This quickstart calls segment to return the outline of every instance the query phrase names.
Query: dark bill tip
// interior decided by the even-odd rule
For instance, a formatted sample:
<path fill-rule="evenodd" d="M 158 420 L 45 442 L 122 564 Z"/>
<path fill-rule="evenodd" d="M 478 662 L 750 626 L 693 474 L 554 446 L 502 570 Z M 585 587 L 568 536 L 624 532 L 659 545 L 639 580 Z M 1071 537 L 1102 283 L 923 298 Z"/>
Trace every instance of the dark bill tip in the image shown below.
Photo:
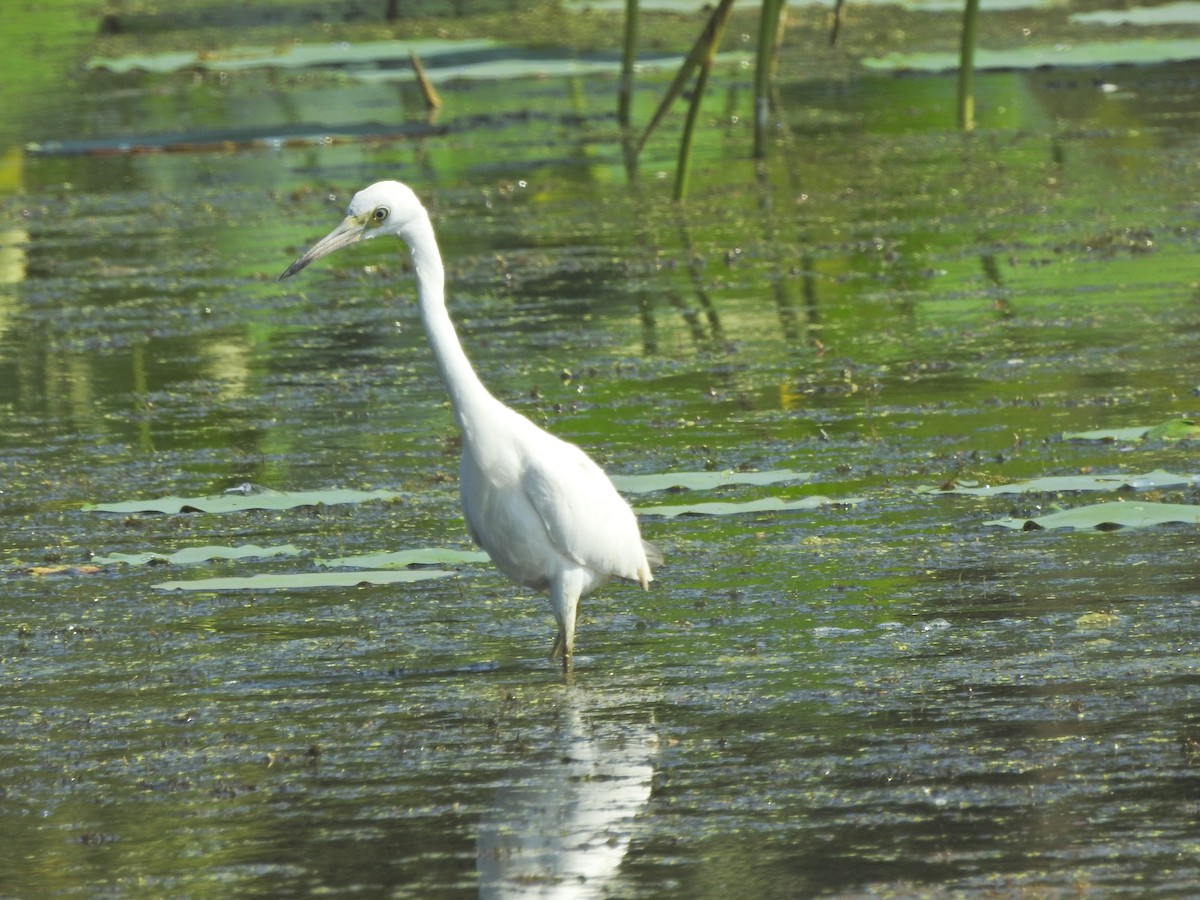
<path fill-rule="evenodd" d="M 290 277 L 305 268 L 313 259 L 307 255 L 301 257 L 296 260 L 278 277 L 277 281 L 282 281 Z"/>
<path fill-rule="evenodd" d="M 366 230 L 361 219 L 348 217 L 335 229 L 315 244 L 291 264 L 279 277 L 279 281 L 285 280 L 303 269 L 312 262 L 364 237 Z"/>

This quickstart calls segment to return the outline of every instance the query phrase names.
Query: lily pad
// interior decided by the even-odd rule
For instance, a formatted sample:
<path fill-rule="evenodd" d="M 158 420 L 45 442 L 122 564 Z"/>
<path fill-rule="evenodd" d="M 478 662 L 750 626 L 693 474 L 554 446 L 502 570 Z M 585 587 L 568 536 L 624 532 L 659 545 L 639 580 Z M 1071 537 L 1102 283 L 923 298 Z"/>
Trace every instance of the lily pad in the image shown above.
<path fill-rule="evenodd" d="M 386 570 L 443 565 L 486 563 L 490 561 L 490 556 L 484 551 L 467 551 L 439 548 L 423 548 L 386 553 L 377 553 L 331 559 L 317 559 L 316 563 L 325 568 L 353 568 Z"/>
<path fill-rule="evenodd" d="M 1168 421 L 1152 427 L 1145 433 L 1145 440 L 1149 441 L 1160 440 L 1186 440 L 1200 437 L 1200 427 L 1193 420 L 1177 419 Z"/>
<path fill-rule="evenodd" d="M 261 574 L 243 577 L 226 577 L 165 582 L 154 585 L 155 589 L 167 591 L 201 591 L 214 592 L 252 590 L 287 590 L 338 587 L 350 588 L 366 585 L 379 585 L 414 582 L 450 576 L 456 573 L 447 570 L 431 569 L 408 569 L 395 571 L 332 572 Z"/>
<path fill-rule="evenodd" d="M 154 563 L 167 563 L 177 565 L 191 565 L 217 559 L 231 560 L 253 558 L 265 558 L 283 556 L 292 557 L 301 555 L 301 550 L 293 544 L 264 547 L 253 545 L 243 545 L 236 547 L 208 546 L 187 548 L 168 554 L 148 552 L 133 554 L 116 553 L 106 556 L 93 558 L 93 562 L 102 565 L 108 565 L 120 563 L 135 565 L 146 565 Z"/>
<path fill-rule="evenodd" d="M 786 501 L 777 497 L 769 497 L 743 502 L 711 502 L 680 505 L 667 505 L 637 508 L 636 511 L 639 515 L 671 518 L 684 515 L 703 516 L 721 516 L 765 512 L 788 512 L 812 510 L 828 506 L 854 505 L 863 502 L 860 498 L 837 500 L 822 496 L 811 496 L 792 501 Z"/>
<path fill-rule="evenodd" d="M 440 83 L 452 80 L 484 80 L 501 81 L 522 78 L 581 77 L 598 74 L 617 74 L 621 58 L 613 53 L 582 55 L 551 51 L 537 52 L 484 39 L 457 41 L 444 40 L 339 42 L 286 44 L 280 47 L 249 46 L 233 47 L 217 51 L 132 54 L 117 58 L 92 58 L 86 68 L 116 73 L 143 72 L 162 74 L 208 70 L 227 72 L 256 69 L 308 70 L 319 69 L 335 70 L 342 76 L 365 82 L 412 82 L 415 77 L 409 61 L 411 53 L 420 57 L 427 80 Z M 647 51 L 639 61 L 639 68 L 675 69 L 684 61 L 682 56 Z M 715 56 L 718 63 L 735 63 L 741 58 L 741 53 L 727 52 Z"/>
<path fill-rule="evenodd" d="M 169 52 L 157 54 L 132 54 L 117 58 L 95 58 L 86 63 L 89 69 L 103 69 L 117 74 L 140 71 L 162 74 L 203 69 L 227 71 L 262 68 L 284 69 L 370 67 L 407 60 L 410 52 L 417 53 L 431 69 L 440 55 L 460 59 L 493 53 L 502 45 L 486 40 L 464 41 L 429 40 L 411 42 L 383 41 L 289 44 L 280 47 L 248 46 L 201 52 Z"/>
<path fill-rule="evenodd" d="M 973 486 L 956 485 L 950 488 L 937 488 L 925 489 L 930 493 L 960 494 L 980 496 L 991 496 L 1009 494 L 1161 489 L 1193 486 L 1200 482 L 1200 476 L 1171 474 L 1162 470 L 1157 470 L 1141 475 L 1125 475 L 1121 474 L 1095 475 L 1050 476 L 1012 484 Z"/>
<path fill-rule="evenodd" d="M 282 123 L 259 123 L 250 125 L 163 131 L 146 134 L 123 133 L 113 136 L 103 135 L 28 143 L 24 152 L 40 156 L 113 156 L 166 151 L 195 153 L 216 151 L 227 152 L 231 149 L 279 149 L 363 141 L 385 142 L 444 134 L 447 128 L 425 122 L 382 123 L 371 121 L 330 124 L 302 122 Z"/>
<path fill-rule="evenodd" d="M 1115 429 L 1101 429 L 1082 432 L 1065 432 L 1061 435 L 1063 440 L 1116 442 L 1123 443 L 1134 442 L 1143 440 L 1149 430 L 1149 426 L 1137 426 Z"/>
<path fill-rule="evenodd" d="M 1063 440 L 1074 440 L 1120 442 L 1132 442 L 1144 440 L 1188 440 L 1200 438 L 1200 425 L 1189 419 L 1171 419 L 1153 426 L 1139 426 L 1115 429 L 1104 429 L 1082 432 L 1068 432 L 1062 434 Z"/>
<path fill-rule="evenodd" d="M 1200 43 L 1190 39 L 1156 40 L 1148 38 L 1108 42 L 1102 41 L 1033 46 L 1020 46 L 998 51 L 980 49 L 975 52 L 976 70 L 1003 69 L 1030 69 L 1046 67 L 1140 65 L 1196 59 L 1200 56 Z M 896 52 L 881 57 L 864 59 L 862 64 L 869 69 L 933 72 L 953 70 L 959 66 L 959 54 L 949 52 L 925 52 L 903 53 Z"/>
<path fill-rule="evenodd" d="M 791 482 L 805 482 L 813 480 L 814 473 L 785 470 L 771 470 L 759 472 L 724 471 L 720 472 L 673 472 L 636 475 L 613 475 L 611 479 L 615 487 L 622 492 L 636 494 L 670 490 L 709 490 L 732 485 L 753 485 L 760 486 Z"/>
<path fill-rule="evenodd" d="M 83 510 L 126 514 L 141 513 L 160 513 L 169 514 L 187 512 L 229 513 L 250 510 L 269 510 L 280 511 L 301 507 L 361 503 L 374 500 L 395 500 L 401 497 L 400 493 L 384 490 L 366 491 L 342 489 L 290 492 L 268 490 L 247 491 L 237 490 L 214 496 L 184 498 L 171 496 L 151 499 L 84 505 Z"/>
<path fill-rule="evenodd" d="M 1104 25 L 1116 27 L 1170 25 L 1193 25 L 1200 24 L 1200 2 L 1176 2 L 1162 5 L 1127 9 L 1097 10 L 1070 14 L 1069 19 L 1072 23 L 1091 25 Z"/>
<path fill-rule="evenodd" d="M 1012 517 L 989 521 L 983 524 L 1018 530 L 1067 529 L 1109 531 L 1121 528 L 1140 528 L 1169 523 L 1200 524 L 1200 505 L 1141 502 L 1111 502 L 1080 507 L 1025 519 Z"/>

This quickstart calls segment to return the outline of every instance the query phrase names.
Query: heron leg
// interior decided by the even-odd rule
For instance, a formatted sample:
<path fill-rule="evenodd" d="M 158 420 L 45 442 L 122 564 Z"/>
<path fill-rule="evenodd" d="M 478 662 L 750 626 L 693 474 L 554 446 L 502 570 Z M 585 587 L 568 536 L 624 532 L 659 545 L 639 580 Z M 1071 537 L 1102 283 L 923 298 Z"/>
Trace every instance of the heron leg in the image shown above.
<path fill-rule="evenodd" d="M 550 655 L 551 660 L 561 657 L 564 670 L 570 670 L 574 650 L 575 632 L 579 601 L 585 582 L 585 573 L 567 571 L 551 584 L 550 595 L 552 610 L 559 627 Z"/>
<path fill-rule="evenodd" d="M 570 638 L 568 639 L 567 625 L 561 622 L 550 653 L 550 660 L 561 658 L 563 670 L 567 671 L 571 670 L 573 651 L 575 610 L 572 609 Z"/>
<path fill-rule="evenodd" d="M 560 626 L 548 657 L 552 660 L 563 658 L 567 655 L 564 653 L 565 645 L 564 629 Z M 567 664 L 564 661 L 564 666 Z"/>

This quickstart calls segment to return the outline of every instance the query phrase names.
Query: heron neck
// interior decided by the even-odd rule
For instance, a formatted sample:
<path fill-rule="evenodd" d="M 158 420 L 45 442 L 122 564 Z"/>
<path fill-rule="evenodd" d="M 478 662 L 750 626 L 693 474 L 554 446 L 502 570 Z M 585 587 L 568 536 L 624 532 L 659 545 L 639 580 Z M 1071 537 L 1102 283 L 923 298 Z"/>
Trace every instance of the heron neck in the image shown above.
<path fill-rule="evenodd" d="M 463 349 L 445 304 L 445 273 L 432 226 L 426 218 L 410 232 L 408 241 L 411 251 L 417 283 L 418 305 L 424 329 L 459 427 L 465 434 L 469 429 L 469 421 L 475 418 L 471 411 L 497 402 L 483 384 L 473 369 Z"/>

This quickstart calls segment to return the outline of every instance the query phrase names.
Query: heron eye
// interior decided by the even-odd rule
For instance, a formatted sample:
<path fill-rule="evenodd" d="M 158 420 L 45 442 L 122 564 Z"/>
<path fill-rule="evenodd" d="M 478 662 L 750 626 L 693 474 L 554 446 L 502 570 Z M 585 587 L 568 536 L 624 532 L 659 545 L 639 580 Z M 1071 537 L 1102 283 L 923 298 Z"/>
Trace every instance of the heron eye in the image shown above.
<path fill-rule="evenodd" d="M 374 210 L 373 216 L 376 223 L 381 223 L 387 219 L 389 215 L 389 210 L 385 207 L 379 207 Z"/>

